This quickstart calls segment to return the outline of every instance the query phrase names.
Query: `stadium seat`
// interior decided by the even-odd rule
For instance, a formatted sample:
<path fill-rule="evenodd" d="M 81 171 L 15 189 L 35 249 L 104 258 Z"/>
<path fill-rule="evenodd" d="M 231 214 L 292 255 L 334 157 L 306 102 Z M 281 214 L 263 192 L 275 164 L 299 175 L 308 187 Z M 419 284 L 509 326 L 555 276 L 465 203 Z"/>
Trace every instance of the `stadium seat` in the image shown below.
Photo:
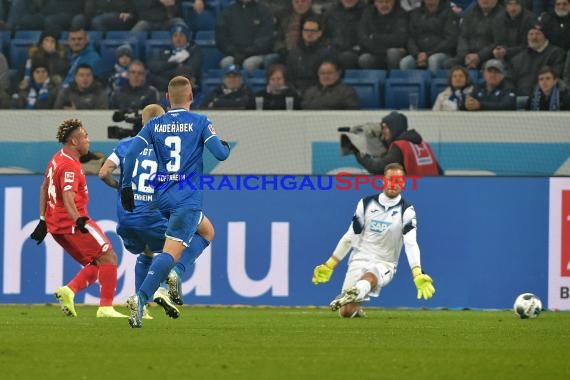
<path fill-rule="evenodd" d="M 449 74 L 449 70 L 445 69 L 438 69 L 436 73 L 435 78 L 448 78 Z"/>
<path fill-rule="evenodd" d="M 24 39 L 33 40 L 37 42 L 42 32 L 43 31 L 37 30 L 17 30 L 16 32 L 15 30 L 14 38 L 17 39 Z"/>
<path fill-rule="evenodd" d="M 130 39 L 119 39 L 115 40 L 111 39 L 106 39 L 99 41 L 99 45 L 100 53 L 102 59 L 101 63 L 102 67 L 102 72 L 105 73 L 110 72 L 117 60 L 116 57 L 116 51 L 119 46 L 123 45 L 128 43 L 133 50 L 134 58 L 140 58 L 141 54 L 138 41 L 133 37 Z"/>
<path fill-rule="evenodd" d="M 146 41 L 148 37 L 148 32 L 144 31 L 134 32 L 128 31 L 124 31 L 120 30 L 122 31 L 107 31 L 105 34 L 105 39 L 120 40 L 124 40 L 131 39 L 132 37 L 136 38 L 139 43 Z"/>
<path fill-rule="evenodd" d="M 211 77 L 207 78 L 203 78 L 201 82 L 201 93 L 205 96 L 207 95 L 223 83 L 223 78 L 221 77 L 217 78 L 219 77 L 213 78 L 215 77 Z"/>
<path fill-rule="evenodd" d="M 10 40 L 9 67 L 15 69 L 19 70 L 23 70 L 25 62 L 28 57 L 28 53 L 29 49 L 38 40 L 24 39 L 14 39 Z"/>
<path fill-rule="evenodd" d="M 148 65 L 150 61 L 154 59 L 160 55 L 165 49 L 170 49 L 172 45 L 170 40 L 158 40 L 150 39 L 146 41 L 145 56 L 145 64 Z"/>
<path fill-rule="evenodd" d="M 379 86 L 377 82 L 358 78 L 346 78 L 342 81 L 346 84 L 354 88 L 360 100 L 360 107 L 363 109 L 376 109 L 380 108 L 380 99 Z"/>
<path fill-rule="evenodd" d="M 195 38 L 195 42 L 201 49 L 203 53 L 204 57 L 202 68 L 203 73 L 211 69 L 219 69 L 220 67 L 219 63 L 224 56 L 221 52 L 217 49 L 215 41 L 215 33 L 212 31 L 197 31 Z"/>
<path fill-rule="evenodd" d="M 362 108 L 377 108 L 382 107 L 383 103 L 382 95 L 387 73 L 385 70 L 372 70 L 362 69 L 360 70 L 345 70 L 344 75 L 344 82 L 354 87 L 357 91 L 361 91 L 362 95 L 366 92 L 370 92 L 365 88 L 373 85 L 374 98 L 365 102 L 367 106 Z M 355 86 L 359 83 L 363 83 L 357 87 Z"/>
<path fill-rule="evenodd" d="M 171 41 L 170 31 L 158 30 L 154 30 L 156 31 L 151 31 L 150 35 L 150 39 L 157 40 L 167 40 L 168 42 L 172 42 Z"/>
<path fill-rule="evenodd" d="M 426 108 L 426 85 L 423 79 L 414 78 L 416 79 L 394 78 L 389 78 L 386 80 L 385 91 L 385 107 L 389 109 L 409 109 L 410 105 L 410 94 L 416 93 L 418 97 L 418 108 L 421 109 Z"/>
<path fill-rule="evenodd" d="M 437 78 L 432 79 L 430 89 L 430 95 L 431 103 L 428 105 L 433 107 L 433 105 L 439 93 L 441 93 L 447 86 L 448 88 L 448 79 L 446 78 L 439 78 L 435 77 Z"/>
<path fill-rule="evenodd" d="M 245 82 L 248 87 L 254 92 L 252 93 L 256 93 L 265 89 L 266 87 L 266 81 L 264 77 L 250 77 L 246 76 L 245 78 Z"/>
<path fill-rule="evenodd" d="M 391 70 L 389 73 L 389 79 L 402 79 L 403 81 L 407 81 L 411 83 L 416 83 L 423 82 L 423 90 L 419 98 L 424 100 L 423 107 L 421 102 L 419 108 L 425 107 L 427 102 L 424 101 L 430 97 L 428 92 L 432 78 L 432 73 L 428 70 L 413 69 L 411 70 Z M 386 103 L 389 101 L 386 97 Z"/>
<path fill-rule="evenodd" d="M 198 31 L 205 30 L 209 30 L 214 31 L 216 23 L 216 18 L 219 11 L 220 6 L 218 1 L 210 1 L 205 3 L 205 9 L 201 14 L 197 14 L 193 9 L 193 2 L 182 2 L 182 12 L 183 18 L 193 31 L 194 33 Z"/>

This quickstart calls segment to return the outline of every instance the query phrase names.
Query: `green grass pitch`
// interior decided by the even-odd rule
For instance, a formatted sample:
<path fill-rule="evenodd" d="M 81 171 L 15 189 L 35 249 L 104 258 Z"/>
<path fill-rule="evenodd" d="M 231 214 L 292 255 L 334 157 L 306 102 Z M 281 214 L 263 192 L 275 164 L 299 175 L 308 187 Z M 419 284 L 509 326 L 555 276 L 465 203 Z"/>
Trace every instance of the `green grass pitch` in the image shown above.
<path fill-rule="evenodd" d="M 294 380 L 307 379 L 501 379 L 570 379 L 570 312 L 544 312 L 535 320 L 520 320 L 509 311 L 472 311 L 367 309 L 367 318 L 345 320 L 326 309 L 290 308 L 183 307 L 179 320 L 168 319 L 159 307 L 150 308 L 155 320 L 145 320 L 142 329 L 130 329 L 126 319 L 96 319 L 96 307 L 78 306 L 78 318 L 64 317 L 57 306 L 0 306 L 0 379 L 94 379 L 103 380 L 126 379 L 290 379 Z M 116 309 L 126 313 L 124 306 Z"/>

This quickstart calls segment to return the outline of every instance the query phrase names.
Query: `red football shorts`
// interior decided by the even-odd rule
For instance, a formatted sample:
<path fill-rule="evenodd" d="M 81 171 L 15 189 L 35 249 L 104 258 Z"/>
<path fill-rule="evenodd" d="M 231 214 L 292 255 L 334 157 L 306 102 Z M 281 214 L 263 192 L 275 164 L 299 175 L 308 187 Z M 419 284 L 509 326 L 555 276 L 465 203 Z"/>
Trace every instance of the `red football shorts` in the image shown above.
<path fill-rule="evenodd" d="M 52 234 L 53 238 L 78 262 L 84 266 L 90 263 L 112 249 L 112 246 L 109 240 L 98 225 L 93 220 L 88 220 L 86 226 L 89 232 L 87 233 L 83 233 L 77 229 L 74 234 Z"/>

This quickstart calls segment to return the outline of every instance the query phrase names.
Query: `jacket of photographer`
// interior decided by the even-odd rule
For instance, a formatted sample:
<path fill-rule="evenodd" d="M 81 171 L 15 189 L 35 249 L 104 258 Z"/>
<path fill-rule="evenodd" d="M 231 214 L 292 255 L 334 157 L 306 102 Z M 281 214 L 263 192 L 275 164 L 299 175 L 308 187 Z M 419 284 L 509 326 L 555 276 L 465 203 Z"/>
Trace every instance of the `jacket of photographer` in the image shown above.
<path fill-rule="evenodd" d="M 372 174 L 383 174 L 385 166 L 391 163 L 397 162 L 403 165 L 408 175 L 431 176 L 443 175 L 443 171 L 439 165 L 429 144 L 423 140 L 421 136 L 416 130 L 412 129 L 408 130 L 408 125 L 406 116 L 400 113 L 393 111 L 382 119 L 381 124 L 389 129 L 391 136 L 388 141 L 382 140 L 388 149 L 386 153 L 380 156 L 373 156 L 355 151 L 356 158 L 361 165 Z"/>

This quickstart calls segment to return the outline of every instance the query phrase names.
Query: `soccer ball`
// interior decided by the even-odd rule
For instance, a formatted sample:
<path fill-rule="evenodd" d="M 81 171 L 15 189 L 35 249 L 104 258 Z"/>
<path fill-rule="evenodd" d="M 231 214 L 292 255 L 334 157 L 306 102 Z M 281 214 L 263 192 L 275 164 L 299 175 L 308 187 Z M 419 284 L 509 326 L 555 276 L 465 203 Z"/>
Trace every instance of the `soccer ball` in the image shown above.
<path fill-rule="evenodd" d="M 523 293 L 517 297 L 515 301 L 513 306 L 513 310 L 516 315 L 522 319 L 534 318 L 538 317 L 542 310 L 542 303 L 540 299 L 535 295 L 531 293 Z"/>

